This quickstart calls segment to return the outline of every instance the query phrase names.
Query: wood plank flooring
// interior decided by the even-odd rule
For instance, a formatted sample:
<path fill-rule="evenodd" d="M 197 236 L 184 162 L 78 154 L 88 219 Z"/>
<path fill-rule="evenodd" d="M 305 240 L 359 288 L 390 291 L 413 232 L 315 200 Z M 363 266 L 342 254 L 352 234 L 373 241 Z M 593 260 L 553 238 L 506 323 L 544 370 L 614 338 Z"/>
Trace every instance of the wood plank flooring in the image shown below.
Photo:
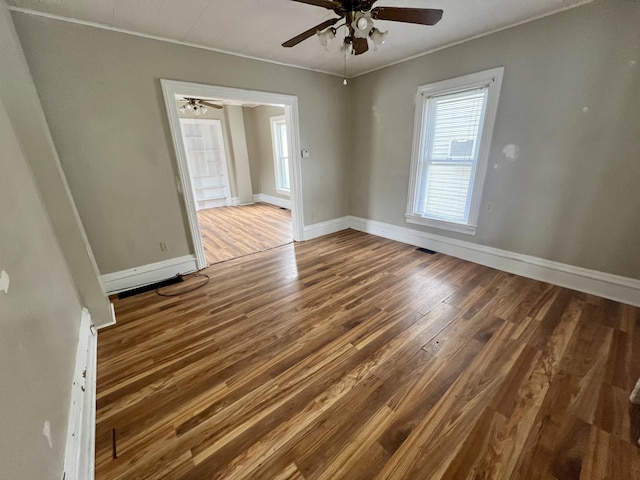
<path fill-rule="evenodd" d="M 221 207 L 202 210 L 198 211 L 198 222 L 203 240 L 203 244 L 207 260 L 210 265 L 223 261 L 251 254 L 286 244 L 292 242 L 291 215 L 290 211 L 265 203 L 255 203 L 255 204 L 231 207 Z"/>
<path fill-rule="evenodd" d="M 623 480 L 640 478 L 640 450 L 636 444 L 640 414 L 627 400 L 640 369 L 640 309 L 506 273 L 439 254 L 424 254 L 407 245 L 350 230 L 311 241 L 293 244 L 215 265 L 205 271 L 212 277 L 208 286 L 178 297 L 165 298 L 149 293 L 115 302 L 118 324 L 99 333 L 96 466 L 97 479 L 279 479 L 422 479 Z"/>

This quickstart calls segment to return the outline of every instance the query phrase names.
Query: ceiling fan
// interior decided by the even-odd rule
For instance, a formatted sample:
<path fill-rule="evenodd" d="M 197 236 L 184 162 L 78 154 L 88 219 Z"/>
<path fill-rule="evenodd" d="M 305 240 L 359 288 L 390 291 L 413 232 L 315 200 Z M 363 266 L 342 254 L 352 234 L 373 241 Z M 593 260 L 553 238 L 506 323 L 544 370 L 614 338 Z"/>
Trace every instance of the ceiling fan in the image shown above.
<path fill-rule="evenodd" d="M 223 109 L 225 106 L 212 103 L 201 99 L 189 97 L 185 97 L 177 101 L 186 102 L 178 108 L 179 112 L 185 114 L 183 113 L 191 112 L 196 115 L 201 115 L 207 112 L 207 107 L 218 109 Z"/>
<path fill-rule="evenodd" d="M 426 25 L 435 25 L 442 17 L 443 11 L 439 9 L 405 8 L 401 7 L 372 7 L 377 0 L 291 0 L 301 3 L 317 6 L 334 11 L 338 18 L 330 19 L 298 35 L 283 43 L 282 47 L 292 47 L 307 39 L 315 34 L 319 36 L 321 44 L 326 47 L 329 41 L 335 37 L 336 29 L 344 25 L 346 29 L 343 47 L 346 53 L 357 55 L 367 52 L 369 47 L 367 38 L 371 38 L 376 48 L 384 42 L 387 32 L 382 32 L 373 25 L 373 20 L 383 20 Z M 345 24 L 333 26 L 344 18 Z"/>

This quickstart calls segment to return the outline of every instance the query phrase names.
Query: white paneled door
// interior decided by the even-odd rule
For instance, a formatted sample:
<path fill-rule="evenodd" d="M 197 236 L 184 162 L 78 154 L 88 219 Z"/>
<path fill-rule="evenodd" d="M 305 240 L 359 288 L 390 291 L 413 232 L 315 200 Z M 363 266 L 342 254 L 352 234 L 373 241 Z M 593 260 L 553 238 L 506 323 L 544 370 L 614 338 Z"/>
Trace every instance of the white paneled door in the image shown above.
<path fill-rule="evenodd" d="M 197 210 L 231 205 L 231 197 L 227 167 L 227 163 L 223 139 L 221 121 L 212 119 L 193 119 L 181 118 L 180 123 L 192 186 L 194 201 Z"/>

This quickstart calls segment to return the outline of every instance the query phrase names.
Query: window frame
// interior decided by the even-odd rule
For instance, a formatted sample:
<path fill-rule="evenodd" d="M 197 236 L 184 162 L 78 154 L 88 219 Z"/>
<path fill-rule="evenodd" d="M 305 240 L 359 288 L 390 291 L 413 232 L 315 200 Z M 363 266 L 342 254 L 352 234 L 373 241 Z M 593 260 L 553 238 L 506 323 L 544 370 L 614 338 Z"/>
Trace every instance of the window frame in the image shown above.
<path fill-rule="evenodd" d="M 425 85 L 419 86 L 415 98 L 416 104 L 409 189 L 405 217 L 407 222 L 471 235 L 475 235 L 488 163 L 492 137 L 494 128 L 503 75 L 504 66 Z M 483 122 L 481 126 L 481 135 L 477 161 L 474 167 L 471 182 L 471 196 L 468 217 L 466 222 L 458 222 L 433 218 L 417 213 L 416 208 L 418 203 L 417 198 L 419 190 L 419 178 L 423 171 L 423 161 L 422 157 L 425 150 L 425 143 L 428 139 L 424 131 L 431 119 L 427 118 L 429 111 L 429 99 L 438 96 L 453 94 L 482 87 L 488 87 L 487 97 Z"/>
<path fill-rule="evenodd" d="M 289 196 L 291 193 L 290 186 L 289 189 L 283 188 L 281 184 L 282 172 L 280 149 L 280 145 L 283 143 L 278 129 L 280 125 L 284 125 L 287 130 L 287 136 L 288 134 L 288 127 L 286 123 L 286 119 L 284 115 L 279 115 L 275 116 L 271 116 L 270 120 L 272 140 L 272 145 L 274 161 L 274 175 L 276 190 L 276 192 L 282 195 Z M 291 185 L 291 179 L 289 174 L 289 185 Z M 290 160 L 290 155 L 287 159 L 288 163 Z M 288 170 L 290 174 L 290 164 Z"/>

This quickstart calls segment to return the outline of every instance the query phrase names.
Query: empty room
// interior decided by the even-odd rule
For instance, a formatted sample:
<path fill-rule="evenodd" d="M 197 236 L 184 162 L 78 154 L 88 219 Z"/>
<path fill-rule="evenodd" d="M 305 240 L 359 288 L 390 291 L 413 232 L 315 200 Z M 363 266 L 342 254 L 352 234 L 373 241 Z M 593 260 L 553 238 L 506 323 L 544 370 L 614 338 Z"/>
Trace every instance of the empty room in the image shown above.
<path fill-rule="evenodd" d="M 636 0 L 235 0 L 0 0 L 0 426 L 0 479 L 54 480 L 349 479 L 640 480 L 640 2 Z"/>

